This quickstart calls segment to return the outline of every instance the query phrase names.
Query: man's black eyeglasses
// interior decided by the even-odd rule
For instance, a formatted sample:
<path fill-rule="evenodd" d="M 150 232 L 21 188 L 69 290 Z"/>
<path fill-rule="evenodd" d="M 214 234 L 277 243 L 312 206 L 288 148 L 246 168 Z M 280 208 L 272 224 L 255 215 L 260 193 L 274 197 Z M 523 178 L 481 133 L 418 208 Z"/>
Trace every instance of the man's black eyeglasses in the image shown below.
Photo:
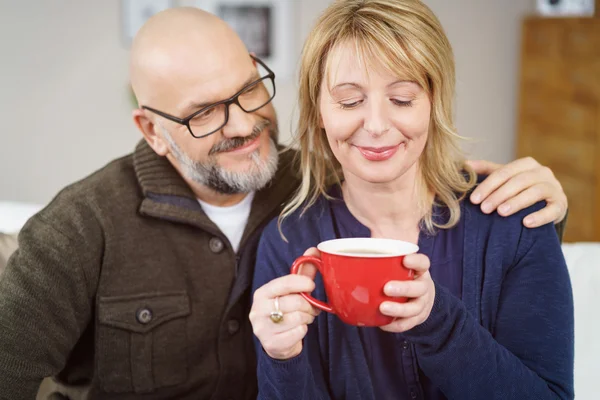
<path fill-rule="evenodd" d="M 267 71 L 266 75 L 254 81 L 247 85 L 229 99 L 223 100 L 205 107 L 184 118 L 179 118 L 146 106 L 141 106 L 141 108 L 152 112 L 176 123 L 187 126 L 191 135 L 196 138 L 202 138 L 210 135 L 216 132 L 228 123 L 229 115 L 229 106 L 234 103 L 247 113 L 251 113 L 256 111 L 271 102 L 275 95 L 275 74 L 259 59 L 251 55 L 251 57 Z"/>

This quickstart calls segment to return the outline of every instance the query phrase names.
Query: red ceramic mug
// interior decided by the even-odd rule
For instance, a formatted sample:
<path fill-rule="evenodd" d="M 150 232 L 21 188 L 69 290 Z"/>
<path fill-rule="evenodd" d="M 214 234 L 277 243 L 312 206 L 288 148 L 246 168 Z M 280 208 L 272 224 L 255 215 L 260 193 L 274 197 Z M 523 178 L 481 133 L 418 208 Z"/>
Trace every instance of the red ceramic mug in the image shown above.
<path fill-rule="evenodd" d="M 300 293 L 310 304 L 322 310 L 335 314 L 345 323 L 358 326 L 383 326 L 392 322 L 393 318 L 382 314 L 379 310 L 380 303 L 387 301 L 406 302 L 406 298 L 389 297 L 384 294 L 383 289 L 386 283 L 393 280 L 408 280 L 413 278 L 413 271 L 403 267 L 404 255 L 418 252 L 418 246 L 411 243 L 390 239 L 368 238 L 348 238 L 322 242 L 317 247 L 321 253 L 321 257 L 302 256 L 295 260 L 290 272 L 297 275 L 303 263 L 313 263 L 322 275 L 329 304 L 320 301 L 305 293 Z"/>

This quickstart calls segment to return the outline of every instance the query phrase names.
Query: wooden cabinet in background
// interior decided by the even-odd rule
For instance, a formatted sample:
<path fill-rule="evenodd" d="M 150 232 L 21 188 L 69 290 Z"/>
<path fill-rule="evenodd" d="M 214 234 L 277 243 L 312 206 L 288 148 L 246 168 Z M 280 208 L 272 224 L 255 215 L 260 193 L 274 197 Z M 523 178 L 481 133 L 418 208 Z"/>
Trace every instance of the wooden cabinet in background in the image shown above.
<path fill-rule="evenodd" d="M 542 164 L 551 168 L 563 186 L 569 201 L 569 217 L 564 241 L 600 241 L 600 18 L 547 18 L 533 17 L 525 20 L 522 35 L 521 66 L 517 146 L 518 157 L 532 156 Z"/>

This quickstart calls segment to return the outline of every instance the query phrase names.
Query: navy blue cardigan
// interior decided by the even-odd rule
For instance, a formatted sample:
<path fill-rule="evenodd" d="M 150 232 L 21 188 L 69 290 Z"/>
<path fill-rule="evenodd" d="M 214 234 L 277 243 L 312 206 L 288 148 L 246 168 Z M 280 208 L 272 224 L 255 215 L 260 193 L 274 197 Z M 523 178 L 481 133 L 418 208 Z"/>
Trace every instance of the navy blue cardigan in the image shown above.
<path fill-rule="evenodd" d="M 541 203 L 508 218 L 484 214 L 468 201 L 463 204 L 464 240 L 462 300 L 456 297 L 436 281 L 436 296 L 430 316 L 424 323 L 402 334 L 414 345 L 420 371 L 450 399 L 573 399 L 574 316 L 571 285 L 557 235 L 551 224 L 535 229 L 526 229 L 521 222 L 524 216 L 542 207 Z M 299 400 L 338 399 L 375 400 L 366 359 L 357 328 L 343 323 L 334 315 L 322 313 L 309 328 L 301 355 L 286 361 L 273 360 L 264 352 L 257 340 L 259 399 Z M 259 245 L 253 290 L 275 278 L 287 274 L 294 259 L 319 242 L 335 238 L 329 200 L 322 198 L 302 216 L 297 212 L 284 221 L 282 229 L 289 243 L 281 238 L 276 221 L 272 221 L 264 231 Z M 319 274 L 316 280 L 315 297 L 326 299 L 323 284 Z"/>

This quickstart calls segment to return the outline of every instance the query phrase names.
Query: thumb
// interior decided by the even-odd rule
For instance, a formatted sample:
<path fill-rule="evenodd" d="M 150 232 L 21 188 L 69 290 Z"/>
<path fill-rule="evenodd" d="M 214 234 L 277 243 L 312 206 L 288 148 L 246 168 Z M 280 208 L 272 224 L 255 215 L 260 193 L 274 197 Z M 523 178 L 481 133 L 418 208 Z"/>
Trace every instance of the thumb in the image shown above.
<path fill-rule="evenodd" d="M 493 172 L 500 168 L 502 165 L 490 161 L 482 160 L 467 160 L 467 165 L 469 165 L 477 174 L 482 175 L 489 175 Z"/>

